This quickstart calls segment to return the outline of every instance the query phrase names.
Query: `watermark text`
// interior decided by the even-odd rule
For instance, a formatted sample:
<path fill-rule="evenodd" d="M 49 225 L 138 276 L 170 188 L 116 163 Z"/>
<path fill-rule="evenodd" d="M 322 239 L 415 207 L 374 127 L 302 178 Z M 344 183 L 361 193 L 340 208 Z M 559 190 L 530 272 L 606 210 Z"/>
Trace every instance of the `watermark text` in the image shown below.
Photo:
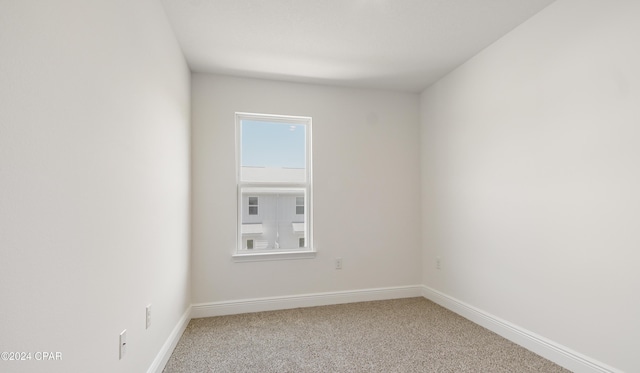
<path fill-rule="evenodd" d="M 0 353 L 0 360 L 5 361 L 29 361 L 33 360 L 38 361 L 53 361 L 62 360 L 62 352 L 41 351 L 31 352 L 24 352 L 6 351 Z"/>

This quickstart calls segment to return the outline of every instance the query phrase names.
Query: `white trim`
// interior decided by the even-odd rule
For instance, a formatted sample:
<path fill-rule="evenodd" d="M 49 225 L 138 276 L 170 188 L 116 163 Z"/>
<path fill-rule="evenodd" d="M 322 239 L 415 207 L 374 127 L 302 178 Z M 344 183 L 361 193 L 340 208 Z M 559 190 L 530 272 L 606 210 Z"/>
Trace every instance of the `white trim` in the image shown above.
<path fill-rule="evenodd" d="M 256 253 L 248 254 L 242 246 L 243 239 L 241 231 L 242 219 L 242 200 L 243 190 L 255 187 L 270 187 L 303 188 L 305 197 L 305 222 L 306 242 L 309 248 L 313 247 L 314 232 L 313 227 L 313 184 L 312 117 L 299 116 L 264 114 L 243 112 L 235 112 L 235 136 L 236 150 L 235 154 L 236 172 L 236 189 L 237 211 L 236 238 L 236 248 L 232 257 L 234 262 L 250 261 L 279 260 L 310 258 L 315 258 L 315 250 L 301 251 L 295 255 L 291 253 L 283 254 L 279 253 L 267 255 Z M 288 123 L 305 126 L 305 183 L 271 182 L 254 182 L 242 181 L 242 149 L 241 145 L 242 135 L 242 120 L 271 121 L 279 123 Z"/>
<path fill-rule="evenodd" d="M 192 318 L 199 318 L 246 313 L 329 305 L 369 301 L 417 297 L 422 296 L 422 287 L 418 285 L 408 286 L 380 288 L 344 291 L 317 293 L 289 296 L 284 296 L 236 300 L 196 304 L 192 304 Z"/>
<path fill-rule="evenodd" d="M 233 262 L 252 262 L 261 261 L 284 260 L 309 259 L 312 259 L 316 257 L 316 251 L 303 251 L 299 250 L 282 252 L 284 251 L 272 252 L 267 251 L 263 252 L 255 252 L 256 248 L 252 250 L 243 250 L 242 254 L 237 253 L 232 255 Z M 255 251 L 250 253 L 245 253 L 248 251 Z"/>
<path fill-rule="evenodd" d="M 422 295 L 426 298 L 458 314 L 477 324 L 482 326 L 519 345 L 550 360 L 563 367 L 577 373 L 623 373 L 623 372 L 570 349 L 535 333 L 497 317 L 462 301 L 426 286 L 422 284 Z"/>
<path fill-rule="evenodd" d="M 192 306 L 190 305 L 184 313 L 161 348 L 156 357 L 147 371 L 147 373 L 162 373 L 174 350 L 184 332 L 192 317 L 191 315 L 192 311 Z"/>

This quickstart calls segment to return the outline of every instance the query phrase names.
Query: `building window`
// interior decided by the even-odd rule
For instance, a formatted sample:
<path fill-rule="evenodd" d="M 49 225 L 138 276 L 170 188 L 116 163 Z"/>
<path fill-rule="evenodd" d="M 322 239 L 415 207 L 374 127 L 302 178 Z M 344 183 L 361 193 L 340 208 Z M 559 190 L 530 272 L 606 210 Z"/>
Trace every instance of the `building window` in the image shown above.
<path fill-rule="evenodd" d="M 303 215 L 304 213 L 304 197 L 296 197 L 296 214 L 299 215 Z"/>
<path fill-rule="evenodd" d="M 248 197 L 248 214 L 251 215 L 258 215 L 258 197 Z"/>
<path fill-rule="evenodd" d="M 312 205 L 311 118 L 243 113 L 236 113 L 237 153 L 238 237 L 239 244 L 234 257 L 259 256 L 274 258 L 274 254 L 290 254 L 313 253 L 312 242 Z M 259 244 L 241 245 L 246 235 L 253 235 Z M 298 255 L 302 257 L 311 257 L 306 255 Z"/>
<path fill-rule="evenodd" d="M 249 250 L 254 248 L 254 243 L 253 239 L 248 239 L 247 242 L 246 248 L 249 249 Z"/>

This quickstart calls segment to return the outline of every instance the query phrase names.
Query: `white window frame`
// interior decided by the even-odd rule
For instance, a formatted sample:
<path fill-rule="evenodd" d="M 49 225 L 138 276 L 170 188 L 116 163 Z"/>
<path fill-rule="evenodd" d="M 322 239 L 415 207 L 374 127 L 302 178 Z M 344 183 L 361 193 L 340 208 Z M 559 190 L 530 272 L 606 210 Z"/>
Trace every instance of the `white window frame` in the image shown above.
<path fill-rule="evenodd" d="M 237 231 L 236 248 L 232 257 L 235 262 L 274 260 L 300 259 L 315 258 L 316 252 L 313 243 L 313 212 L 312 203 L 313 199 L 312 156 L 312 118 L 310 117 L 250 113 L 242 112 L 235 112 L 236 138 L 236 159 L 237 211 Z M 245 182 L 241 180 L 241 155 L 242 129 L 241 125 L 243 120 L 265 121 L 270 122 L 292 124 L 305 126 L 306 140 L 306 179 L 304 183 L 295 182 Z M 263 250 L 254 248 L 249 250 L 243 247 L 243 240 L 241 231 L 242 223 L 242 190 L 255 190 L 261 188 L 304 189 L 305 238 L 306 247 L 287 248 L 282 250 L 272 249 Z"/>

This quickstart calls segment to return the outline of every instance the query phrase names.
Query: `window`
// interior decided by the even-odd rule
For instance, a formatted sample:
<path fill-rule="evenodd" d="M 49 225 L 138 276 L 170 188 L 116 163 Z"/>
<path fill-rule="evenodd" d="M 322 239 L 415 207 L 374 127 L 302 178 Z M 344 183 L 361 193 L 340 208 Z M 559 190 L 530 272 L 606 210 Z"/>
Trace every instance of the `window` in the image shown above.
<path fill-rule="evenodd" d="M 304 213 L 304 197 L 296 197 L 296 214 L 299 215 L 303 215 Z"/>
<path fill-rule="evenodd" d="M 242 261 L 247 260 L 282 259 L 311 257 L 315 255 L 312 245 L 312 205 L 311 118 L 243 113 L 236 113 L 237 155 L 236 159 L 238 210 L 238 243 L 234 259 Z"/>
<path fill-rule="evenodd" d="M 258 197 L 248 197 L 248 214 L 251 215 L 258 215 Z"/>

